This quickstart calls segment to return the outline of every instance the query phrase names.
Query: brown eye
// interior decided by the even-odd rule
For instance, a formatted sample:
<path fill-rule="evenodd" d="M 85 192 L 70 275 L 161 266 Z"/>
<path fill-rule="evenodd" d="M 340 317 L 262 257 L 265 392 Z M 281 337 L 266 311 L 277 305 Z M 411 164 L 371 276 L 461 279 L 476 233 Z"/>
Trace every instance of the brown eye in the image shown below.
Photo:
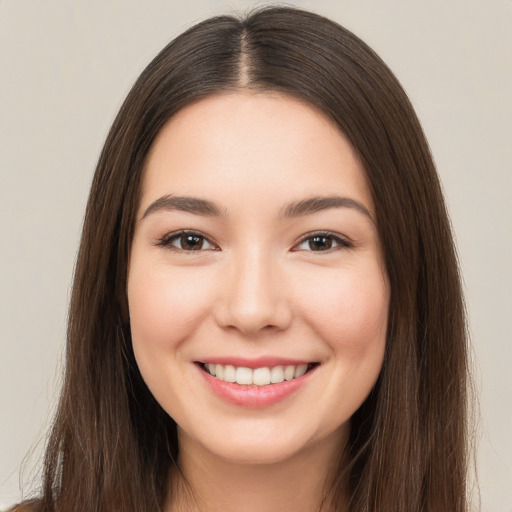
<path fill-rule="evenodd" d="M 181 236 L 177 239 L 178 245 L 180 249 L 190 251 L 201 250 L 204 242 L 204 238 L 200 236 L 196 235 L 187 234 Z"/>
<path fill-rule="evenodd" d="M 332 248 L 333 244 L 332 237 L 322 236 L 316 236 L 309 239 L 308 242 L 309 249 L 313 251 L 322 251 L 327 250 Z"/>
<path fill-rule="evenodd" d="M 177 233 L 167 235 L 157 242 L 156 246 L 167 248 L 174 251 L 181 252 L 194 252 L 208 250 L 215 250 L 216 248 L 204 235 L 194 232 L 186 232 L 182 231 Z"/>
<path fill-rule="evenodd" d="M 304 237 L 300 243 L 293 249 L 295 250 L 318 252 L 326 252 L 339 249 L 352 247 L 352 244 L 341 236 L 326 232 L 328 233 L 321 233 L 313 234 L 307 237 Z"/>

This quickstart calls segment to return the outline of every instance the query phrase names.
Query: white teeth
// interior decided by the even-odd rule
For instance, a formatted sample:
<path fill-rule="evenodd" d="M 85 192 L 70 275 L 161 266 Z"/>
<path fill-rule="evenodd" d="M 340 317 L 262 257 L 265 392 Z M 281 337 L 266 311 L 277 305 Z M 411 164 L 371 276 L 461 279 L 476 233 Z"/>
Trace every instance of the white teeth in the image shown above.
<path fill-rule="evenodd" d="M 236 381 L 238 384 L 251 385 L 252 383 L 252 375 L 253 373 L 251 369 L 243 367 L 238 367 L 236 370 Z"/>
<path fill-rule="evenodd" d="M 294 373 L 294 378 L 297 378 L 305 374 L 307 370 L 307 364 L 303 364 L 297 366 Z"/>
<path fill-rule="evenodd" d="M 282 366 L 275 366 L 277 367 L 273 367 L 270 371 L 270 379 L 271 383 L 280 383 L 284 381 L 284 371 Z"/>
<path fill-rule="evenodd" d="M 224 368 L 223 379 L 224 381 L 229 382 L 235 382 L 236 380 L 236 371 L 235 367 L 230 365 L 226 365 Z"/>
<path fill-rule="evenodd" d="M 295 370 L 295 366 L 288 365 L 290 366 L 286 366 L 284 370 L 284 376 L 285 380 L 289 381 L 293 379 L 294 378 Z"/>
<path fill-rule="evenodd" d="M 273 367 L 264 367 L 253 369 L 245 367 L 237 367 L 230 365 L 213 364 L 209 363 L 204 365 L 205 370 L 213 376 L 223 381 L 243 385 L 250 385 L 265 386 L 271 384 L 277 384 L 285 381 L 289 381 L 302 376 L 307 372 L 308 367 L 307 363 L 295 366 L 291 365 L 284 366 L 280 365 Z"/>
<path fill-rule="evenodd" d="M 270 369 L 266 367 L 262 367 L 264 368 L 258 368 L 253 371 L 253 375 L 252 378 L 253 384 L 260 386 L 262 386 L 270 384 L 271 380 L 270 375 Z"/>

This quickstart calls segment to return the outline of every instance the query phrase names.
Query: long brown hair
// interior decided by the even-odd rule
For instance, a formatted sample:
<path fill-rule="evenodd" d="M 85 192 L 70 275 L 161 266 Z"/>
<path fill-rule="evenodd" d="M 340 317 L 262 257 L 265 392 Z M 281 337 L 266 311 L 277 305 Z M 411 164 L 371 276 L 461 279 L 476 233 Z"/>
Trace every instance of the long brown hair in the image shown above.
<path fill-rule="evenodd" d="M 280 7 L 257 10 L 244 19 L 227 16 L 212 18 L 193 27 L 171 42 L 145 69 L 126 99 L 112 127 L 99 160 L 90 193 L 76 269 L 69 318 L 64 386 L 46 454 L 43 494 L 37 509 L 44 511 L 146 512 L 162 510 L 169 484 L 169 470 L 178 454 L 176 425 L 153 398 L 142 379 L 133 356 L 125 295 L 128 259 L 144 161 L 157 134 L 173 114 L 192 101 L 217 92 L 242 89 L 279 91 L 312 103 L 334 120 L 359 154 L 372 191 L 391 292 L 385 361 L 379 380 L 366 401 L 352 418 L 349 446 L 336 471 L 326 504 L 333 510 L 342 510 L 342 489 L 348 475 L 350 487 L 349 511 L 466 512 L 467 427 L 466 423 L 467 353 L 464 308 L 452 235 L 436 171 L 422 129 L 403 89 L 385 64 L 364 42 L 332 21 L 298 9 Z"/>

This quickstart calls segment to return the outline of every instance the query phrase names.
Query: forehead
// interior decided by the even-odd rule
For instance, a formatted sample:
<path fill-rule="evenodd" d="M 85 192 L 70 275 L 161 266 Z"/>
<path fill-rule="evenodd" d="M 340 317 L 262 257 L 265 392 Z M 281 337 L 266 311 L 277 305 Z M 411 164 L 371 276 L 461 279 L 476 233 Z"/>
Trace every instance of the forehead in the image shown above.
<path fill-rule="evenodd" d="M 169 120 L 157 137 L 147 158 L 144 172 L 141 207 L 163 194 L 213 196 L 222 202 L 245 204 L 253 199 L 257 205 L 262 196 L 271 196 L 277 200 L 300 200 L 303 196 L 337 194 L 354 196 L 372 210 L 372 202 L 363 168 L 353 148 L 337 126 L 320 110 L 301 100 L 279 93 L 263 93 L 242 92 L 217 94 L 200 100 L 184 108 Z"/>

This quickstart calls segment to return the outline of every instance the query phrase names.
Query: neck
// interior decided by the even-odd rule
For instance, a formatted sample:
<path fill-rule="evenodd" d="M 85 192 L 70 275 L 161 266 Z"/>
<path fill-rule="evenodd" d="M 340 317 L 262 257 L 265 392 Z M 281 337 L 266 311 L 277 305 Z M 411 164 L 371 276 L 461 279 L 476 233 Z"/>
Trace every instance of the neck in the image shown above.
<path fill-rule="evenodd" d="M 180 444 L 179 469 L 175 468 L 171 473 L 173 485 L 166 510 L 170 512 L 262 512 L 282 512 L 290 509 L 295 512 L 330 511 L 324 500 L 332 483 L 333 468 L 339 463 L 332 455 L 342 453 L 346 443 L 346 436 L 341 439 L 340 432 L 330 437 L 284 460 L 265 464 L 245 464 L 226 460 L 212 453 L 201 446 L 186 440 L 186 436 L 180 434 Z"/>

